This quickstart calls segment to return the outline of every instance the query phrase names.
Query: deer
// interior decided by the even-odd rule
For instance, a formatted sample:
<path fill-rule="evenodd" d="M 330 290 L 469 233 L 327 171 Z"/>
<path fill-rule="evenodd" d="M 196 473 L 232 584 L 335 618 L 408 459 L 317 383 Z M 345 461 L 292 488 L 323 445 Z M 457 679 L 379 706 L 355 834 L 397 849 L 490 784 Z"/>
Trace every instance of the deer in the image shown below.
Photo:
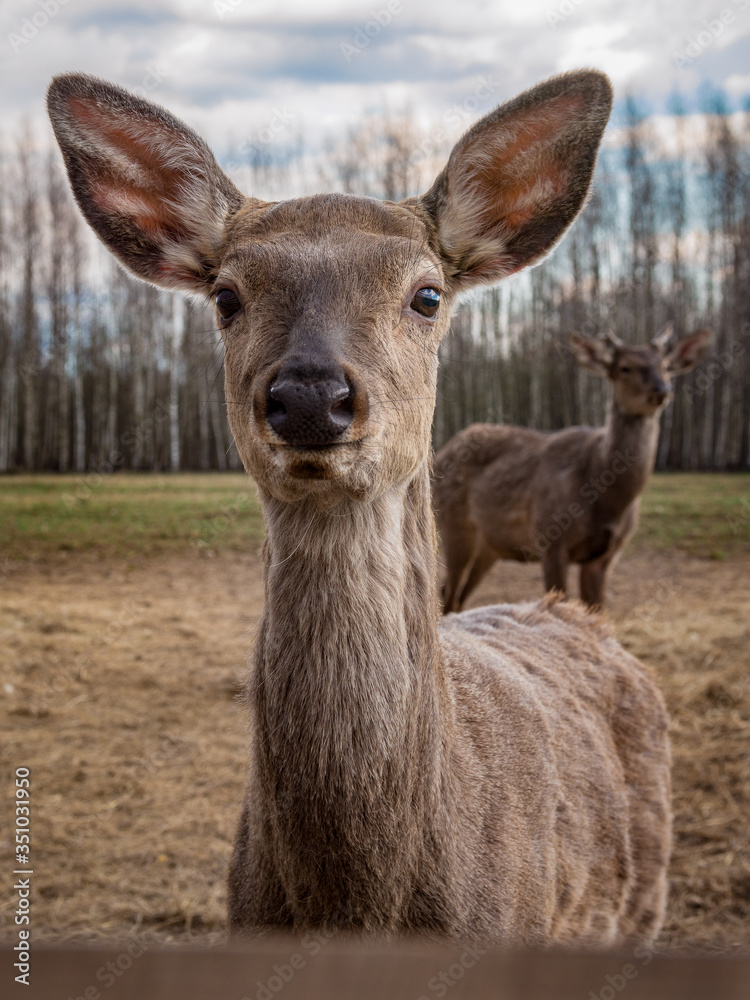
<path fill-rule="evenodd" d="M 522 945 L 598 945 L 655 939 L 664 917 L 671 836 L 670 756 L 665 705 L 654 678 L 585 608 L 554 600 L 489 607 L 441 619 L 437 580 L 437 540 L 431 497 L 431 425 L 436 396 L 438 349 L 459 296 L 538 261 L 561 239 L 586 200 L 613 93 L 604 74 L 584 69 L 551 78 L 498 107 L 465 132 L 427 193 L 397 203 L 335 192 L 273 202 L 241 194 L 200 137 L 168 111 L 105 82 L 79 73 L 58 76 L 48 90 L 48 110 L 79 208 L 100 239 L 135 277 L 212 301 L 223 344 L 229 422 L 244 467 L 257 486 L 265 523 L 263 562 L 265 606 L 254 647 L 246 697 L 250 721 L 249 775 L 228 876 L 228 925 L 232 935 L 319 929 L 363 939 L 427 938 Z"/>
<path fill-rule="evenodd" d="M 608 578 L 622 550 L 637 529 L 641 495 L 654 467 L 658 442 L 660 413 L 672 398 L 672 377 L 688 372 L 700 362 L 711 343 L 712 331 L 704 327 L 672 344 L 673 327 L 671 323 L 647 345 L 628 345 L 610 332 L 594 338 L 572 333 L 568 346 L 584 370 L 609 380 L 611 395 L 606 423 L 598 428 L 576 426 L 549 433 L 524 427 L 478 423 L 461 430 L 435 455 L 433 494 L 446 571 L 442 594 L 444 614 L 459 610 L 497 559 L 542 563 L 545 590 L 566 593 L 569 564 L 579 564 L 580 599 L 594 609 L 604 607 Z"/>

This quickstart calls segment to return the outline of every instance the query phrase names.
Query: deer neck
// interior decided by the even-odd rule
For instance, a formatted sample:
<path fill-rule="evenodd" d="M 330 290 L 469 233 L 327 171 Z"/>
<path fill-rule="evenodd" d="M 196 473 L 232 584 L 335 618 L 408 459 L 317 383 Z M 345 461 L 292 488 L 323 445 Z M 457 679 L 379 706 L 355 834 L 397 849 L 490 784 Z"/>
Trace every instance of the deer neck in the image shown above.
<path fill-rule="evenodd" d="M 642 491 L 653 469 L 659 433 L 659 414 L 647 416 L 627 414 L 614 399 L 610 405 L 609 415 L 601 438 L 598 477 L 603 489 L 598 502 L 600 506 L 617 513 L 631 504 Z"/>
<path fill-rule="evenodd" d="M 426 465 L 408 485 L 395 489 L 371 503 L 348 502 L 324 512 L 311 502 L 288 504 L 262 496 L 267 528 L 265 553 L 266 605 L 255 656 L 253 700 L 256 725 L 254 752 L 262 810 L 268 816 L 269 848 L 296 917 L 328 924 L 334 912 L 348 926 L 390 923 L 401 912 L 423 858 L 427 830 L 434 821 L 441 764 L 441 718 L 446 701 L 443 664 L 437 631 L 436 544 Z"/>

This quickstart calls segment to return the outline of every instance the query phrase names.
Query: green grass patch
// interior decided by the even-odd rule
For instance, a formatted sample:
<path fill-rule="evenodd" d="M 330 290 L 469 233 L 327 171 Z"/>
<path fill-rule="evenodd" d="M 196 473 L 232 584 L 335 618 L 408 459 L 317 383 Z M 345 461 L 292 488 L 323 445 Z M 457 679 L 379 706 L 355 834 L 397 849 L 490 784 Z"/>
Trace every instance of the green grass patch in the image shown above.
<path fill-rule="evenodd" d="M 254 484 L 245 474 L 148 474 L 120 473 L 108 475 L 19 475 L 0 478 L 0 555 L 13 559 L 37 559 L 61 551 L 98 553 L 115 557 L 141 556 L 169 551 L 186 552 L 207 549 L 218 551 L 256 546 L 263 534 L 262 518 Z"/>
<path fill-rule="evenodd" d="M 38 559 L 65 551 L 125 558 L 170 552 L 245 550 L 257 546 L 264 532 L 255 487 L 247 475 L 207 473 L 151 474 L 117 473 L 109 476 L 67 475 L 24 475 L 0 477 L 0 559 Z M 653 475 L 644 494 L 640 527 L 632 544 L 648 548 L 677 549 L 717 561 L 750 549 L 750 474 L 664 473 Z"/>
<path fill-rule="evenodd" d="M 635 545 L 664 549 L 676 548 L 702 557 L 719 560 L 750 549 L 750 474 L 698 473 L 656 473 L 651 478 L 643 496 L 639 529 L 633 541 Z"/>

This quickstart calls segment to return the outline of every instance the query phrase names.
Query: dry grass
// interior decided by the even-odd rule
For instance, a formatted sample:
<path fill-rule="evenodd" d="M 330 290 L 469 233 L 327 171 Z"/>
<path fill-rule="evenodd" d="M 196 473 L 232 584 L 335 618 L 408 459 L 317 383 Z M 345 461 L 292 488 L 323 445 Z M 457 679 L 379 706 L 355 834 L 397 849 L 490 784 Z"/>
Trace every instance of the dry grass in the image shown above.
<path fill-rule="evenodd" d="M 4 650 L 0 691 L 5 744 L 0 844 L 4 870 L 10 870 L 10 767 L 31 767 L 35 939 L 62 940 L 122 937 L 133 929 L 163 943 L 178 940 L 218 941 L 223 936 L 226 868 L 243 791 L 246 754 L 245 718 L 235 699 L 263 599 L 256 543 L 247 541 L 244 551 L 199 549 L 188 555 L 169 550 L 156 559 L 143 555 L 56 553 L 11 563 L 0 597 L 0 641 Z M 689 552 L 664 553 L 649 543 L 634 547 L 624 558 L 614 579 L 611 612 L 622 642 L 654 668 L 672 710 L 676 835 L 669 917 L 661 941 L 665 948 L 698 948 L 721 953 L 750 949 L 750 678 L 747 659 L 750 600 L 750 553 L 740 550 L 718 562 Z M 474 604 L 539 596 L 539 568 L 500 563 L 477 593 Z M 0 936 L 13 937 L 11 900 L 4 894 Z"/>
<path fill-rule="evenodd" d="M 3 673 L 5 724 L 10 731 L 11 752 L 2 755 L 7 764 L 29 766 L 32 772 L 32 844 L 34 867 L 34 926 L 37 938 L 119 937 L 132 928 L 155 933 L 163 940 L 191 933 L 219 937 L 223 926 L 225 870 L 243 786 L 246 756 L 244 718 L 234 703 L 250 640 L 246 630 L 261 608 L 262 592 L 256 555 L 219 557 L 167 558 L 134 566 L 64 557 L 42 569 L 28 567 L 17 570 L 0 606 L 0 630 L 8 661 Z M 3 856 L 7 857 L 9 822 L 4 822 Z M 2 923 L 9 934 L 9 908 Z"/>
<path fill-rule="evenodd" d="M 672 900 L 665 939 L 711 950 L 750 948 L 750 676 L 748 672 L 748 642 L 750 638 L 750 559 L 725 566 L 724 571 L 683 564 L 677 588 L 658 615 L 644 621 L 626 621 L 621 631 L 625 645 L 656 668 L 671 711 L 674 766 L 675 850 L 671 876 Z"/>

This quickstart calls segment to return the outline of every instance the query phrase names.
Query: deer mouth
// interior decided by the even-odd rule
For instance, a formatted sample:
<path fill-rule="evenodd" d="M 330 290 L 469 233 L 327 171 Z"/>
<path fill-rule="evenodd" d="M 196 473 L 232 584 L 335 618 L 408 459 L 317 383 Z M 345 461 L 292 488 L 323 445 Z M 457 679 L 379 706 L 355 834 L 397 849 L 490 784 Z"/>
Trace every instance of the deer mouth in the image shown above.
<path fill-rule="evenodd" d="M 290 476 L 296 479 L 319 480 L 332 479 L 332 473 L 330 469 L 313 461 L 303 461 L 295 463 L 289 468 L 288 472 Z"/>
<path fill-rule="evenodd" d="M 655 392 L 648 397 L 648 405 L 654 408 L 654 410 L 658 410 L 664 406 L 668 401 L 670 397 L 670 393 Z"/>
<path fill-rule="evenodd" d="M 287 502 L 294 502 L 307 497 L 315 498 L 315 502 L 331 503 L 343 498 L 366 499 L 381 487 L 383 474 L 381 449 L 375 435 L 371 433 L 356 441 L 340 441 L 325 447 L 294 446 L 265 441 L 253 456 L 253 461 L 246 464 L 247 469 L 272 495 Z"/>
<path fill-rule="evenodd" d="M 302 480 L 334 480 L 346 473 L 365 439 L 363 438 L 352 441 L 338 441 L 323 445 L 288 445 L 280 447 L 277 452 L 283 457 L 286 474 L 295 479 Z"/>

